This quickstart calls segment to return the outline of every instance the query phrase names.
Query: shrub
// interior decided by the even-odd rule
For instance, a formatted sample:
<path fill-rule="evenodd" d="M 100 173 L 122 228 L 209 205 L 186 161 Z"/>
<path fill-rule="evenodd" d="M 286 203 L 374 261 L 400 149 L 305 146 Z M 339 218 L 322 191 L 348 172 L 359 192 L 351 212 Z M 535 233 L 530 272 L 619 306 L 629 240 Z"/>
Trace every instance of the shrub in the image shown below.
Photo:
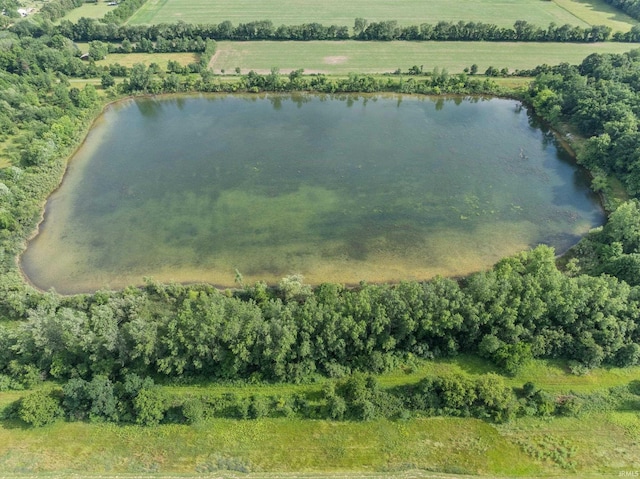
<path fill-rule="evenodd" d="M 137 395 L 133 400 L 133 404 L 136 417 L 136 423 L 147 426 L 153 426 L 158 424 L 163 420 L 168 407 L 168 402 L 166 397 L 160 389 L 156 387 L 147 388 L 141 389 Z"/>
<path fill-rule="evenodd" d="M 188 398 L 182 405 L 182 413 L 185 419 L 188 424 L 197 424 L 201 422 L 204 418 L 204 405 L 201 399 L 197 398 Z"/>
<path fill-rule="evenodd" d="M 35 427 L 40 427 L 53 422 L 59 418 L 63 413 L 59 399 L 53 396 L 52 392 L 36 391 L 24 397 L 20 402 L 18 410 L 18 415 L 20 419 L 26 423 Z"/>

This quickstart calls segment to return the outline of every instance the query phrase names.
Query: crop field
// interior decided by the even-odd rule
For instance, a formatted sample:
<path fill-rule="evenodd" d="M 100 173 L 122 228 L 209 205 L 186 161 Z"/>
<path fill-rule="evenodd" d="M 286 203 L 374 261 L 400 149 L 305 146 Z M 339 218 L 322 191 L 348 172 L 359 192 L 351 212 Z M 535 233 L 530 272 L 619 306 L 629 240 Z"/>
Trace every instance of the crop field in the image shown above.
<path fill-rule="evenodd" d="M 238 66 L 244 74 L 251 69 L 260 72 L 268 72 L 274 67 L 279 68 L 282 73 L 301 68 L 307 73 L 345 74 L 350 72 L 367 73 L 392 72 L 399 68 L 405 70 L 414 65 L 423 65 L 425 71 L 430 71 L 435 67 L 447 69 L 451 73 L 458 73 L 475 63 L 482 74 L 490 65 L 500 69 L 506 67 L 511 71 L 531 68 L 545 63 L 551 65 L 564 62 L 578 63 L 591 53 L 621 53 L 633 49 L 635 45 L 609 42 L 596 44 L 578 44 L 564 43 L 558 44 L 536 43 L 466 42 L 360 42 L 356 41 L 310 42 L 218 42 L 217 52 L 209 65 L 217 74 L 222 70 L 231 74 Z"/>
<path fill-rule="evenodd" d="M 277 26 L 282 24 L 291 25 L 315 22 L 328 25 L 352 26 L 355 18 L 361 17 L 371 21 L 397 20 L 400 25 L 409 25 L 442 21 L 471 21 L 497 24 L 501 26 L 511 26 L 517 20 L 524 20 L 545 27 L 552 22 L 559 25 L 568 24 L 584 27 L 595 24 L 606 24 L 617 30 L 628 30 L 634 22 L 631 18 L 614 9 L 601 0 L 556 0 L 552 1 L 530 0 L 461 0 L 454 2 L 447 0 L 431 0 L 427 2 L 412 0 L 354 0 L 347 2 L 336 0 L 325 0 L 321 2 L 310 0 L 224 0 L 213 2 L 206 0 L 150 0 L 128 20 L 130 24 L 145 24 L 170 23 L 182 20 L 188 23 L 218 23 L 228 20 L 235 24 L 259 20 L 270 20 Z"/>

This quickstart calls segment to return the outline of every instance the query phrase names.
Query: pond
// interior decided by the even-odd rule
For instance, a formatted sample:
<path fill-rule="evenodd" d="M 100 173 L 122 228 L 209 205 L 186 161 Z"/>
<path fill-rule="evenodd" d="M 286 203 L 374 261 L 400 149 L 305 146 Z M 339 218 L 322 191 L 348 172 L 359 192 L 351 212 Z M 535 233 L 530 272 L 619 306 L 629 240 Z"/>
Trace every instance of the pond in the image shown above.
<path fill-rule="evenodd" d="M 39 288 L 71 293 L 143 283 L 144 276 L 164 281 L 192 282 L 201 281 L 232 288 L 239 272 L 248 285 L 261 279 L 271 284 L 290 274 L 301 274 L 311 285 L 327 281 L 347 284 L 427 279 L 436 275 L 459 276 L 491 267 L 500 258 L 545 242 L 562 252 L 604 219 L 597 197 L 588 189 L 589 179 L 516 100 L 395 96 L 296 96 L 195 96 L 135 99 L 109 106 L 70 163 L 61 187 L 49 199 L 39 231 L 20 259 L 26 277 Z"/>

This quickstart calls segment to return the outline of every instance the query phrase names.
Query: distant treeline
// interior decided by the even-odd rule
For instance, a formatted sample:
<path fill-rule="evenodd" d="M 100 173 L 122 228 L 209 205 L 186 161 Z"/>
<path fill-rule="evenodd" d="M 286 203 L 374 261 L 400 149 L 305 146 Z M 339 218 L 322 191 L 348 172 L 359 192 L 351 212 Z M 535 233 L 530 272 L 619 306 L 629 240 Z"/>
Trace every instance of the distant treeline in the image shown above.
<path fill-rule="evenodd" d="M 52 22 L 62 18 L 72 10 L 86 4 L 87 0 L 49 0 L 43 4 L 38 13 L 43 18 Z M 147 1 L 145 0 L 120 0 L 117 6 L 105 14 L 101 21 L 107 23 L 114 23 L 119 24 L 125 21 L 138 9 Z"/>
<path fill-rule="evenodd" d="M 125 40 L 136 43 L 144 39 L 154 42 L 161 38 L 169 40 L 184 39 L 202 39 L 244 41 L 277 40 L 309 41 L 314 40 L 336 40 L 387 41 L 395 40 L 414 41 L 499 41 L 522 42 L 597 42 L 609 40 L 612 32 L 610 27 L 601 25 L 582 27 L 567 24 L 560 26 L 552 24 L 545 28 L 533 25 L 525 21 L 517 21 L 512 28 L 477 22 L 452 22 L 442 21 L 435 24 L 424 24 L 409 26 L 399 26 L 397 21 L 368 22 L 364 19 L 356 19 L 351 35 L 347 26 L 325 25 L 314 23 L 276 26 L 269 20 L 255 21 L 233 25 L 229 20 L 216 24 L 189 24 L 184 22 L 152 25 L 122 25 L 120 21 L 109 21 L 110 17 L 98 20 L 82 17 L 75 24 L 65 19 L 59 25 L 43 22 L 22 21 L 11 27 L 14 32 L 34 36 L 58 33 L 73 40 L 86 42 L 96 40 L 111 42 L 121 42 Z M 614 33 L 615 41 L 639 41 L 640 29 L 635 29 L 628 33 Z M 119 10 L 113 10 L 109 15 L 116 15 Z"/>

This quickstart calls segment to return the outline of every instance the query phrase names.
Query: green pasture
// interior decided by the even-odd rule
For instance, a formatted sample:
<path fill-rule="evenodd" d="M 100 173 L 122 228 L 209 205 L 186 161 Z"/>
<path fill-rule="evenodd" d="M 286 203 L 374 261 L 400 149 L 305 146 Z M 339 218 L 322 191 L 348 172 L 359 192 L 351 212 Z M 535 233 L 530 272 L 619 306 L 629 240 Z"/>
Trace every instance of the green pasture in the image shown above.
<path fill-rule="evenodd" d="M 255 472 L 257 477 L 280 477 L 266 473 L 315 473 L 312 477 L 327 477 L 338 472 L 348 477 L 361 477 L 376 473 L 376 477 L 429 477 L 429 473 L 407 476 L 409 470 L 449 473 L 458 479 L 463 474 L 497 477 L 614 477 L 621 471 L 637 469 L 640 451 L 637 445 L 640 421 L 636 415 L 625 413 L 599 413 L 587 416 L 549 420 L 533 419 L 518 420 L 506 425 L 495 425 L 474 419 L 456 418 L 422 418 L 405 421 L 376 420 L 363 423 L 289 419 L 233 420 L 220 419 L 207 421 L 195 426 L 167 425 L 150 428 L 101 424 L 59 422 L 39 429 L 24 429 L 15 424 L 0 424 L 0 471 L 46 477 L 55 474 L 82 477 L 106 473 L 113 477 L 121 473 L 144 474 L 190 474 L 217 473 L 215 477 L 247 477 L 241 471 Z"/>
<path fill-rule="evenodd" d="M 34 430 L 0 427 L 0 470 L 4 472 L 40 473 L 61 472 L 91 474 L 105 473 L 182 473 L 215 472 L 218 461 L 223 458 L 228 467 L 255 472 L 350 472 L 401 471 L 408 468 L 465 473 L 524 475 L 539 473 L 545 469 L 527 456 L 520 448 L 504 439 L 493 426 L 478 420 L 449 418 L 429 418 L 403 422 L 373 421 L 366 423 L 269 419 L 248 421 L 228 420 L 213 420 L 194 427 L 174 425 L 149 428 L 79 423 L 60 423 Z"/>
<path fill-rule="evenodd" d="M 11 162 L 9 158 L 10 152 L 16 149 L 16 145 L 14 143 L 11 138 L 3 142 L 0 142 L 0 168 L 4 168 L 10 166 L 11 166 Z"/>
<path fill-rule="evenodd" d="M 634 380 L 640 379 L 640 367 L 618 368 L 597 368 L 583 375 L 576 375 L 571 373 L 566 361 L 554 360 L 532 360 L 519 373 L 511 377 L 505 377 L 505 382 L 512 387 L 520 387 L 527 382 L 532 382 L 541 388 L 552 393 L 564 393 L 575 392 L 586 393 L 606 389 L 611 387 L 625 385 Z M 450 360 L 422 361 L 410 368 L 402 368 L 379 376 L 378 381 L 384 387 L 389 387 L 407 384 L 416 383 L 426 376 L 453 373 L 474 376 L 490 373 L 500 373 L 493 364 L 476 356 L 461 355 Z"/>
<path fill-rule="evenodd" d="M 350 72 L 367 73 L 392 72 L 399 68 L 405 70 L 414 65 L 424 65 L 424 71 L 431 71 L 435 67 L 447 69 L 451 73 L 458 73 L 475 63 L 482 74 L 490 65 L 500 69 L 506 67 L 511 71 L 531 68 L 543 64 L 555 65 L 563 62 L 578 63 L 591 53 L 622 53 L 635 48 L 632 44 L 610 42 L 593 44 L 547 43 L 463 42 L 362 42 L 354 41 L 270 42 L 232 42 L 220 41 L 209 66 L 216 73 L 233 73 L 238 66 L 244 74 L 252 69 L 264 73 L 277 66 L 282 73 L 301 68 L 307 73 L 345 74 Z M 107 61 L 114 61 L 112 54 Z"/>
<path fill-rule="evenodd" d="M 78 21 L 81 17 L 96 19 L 101 18 L 108 12 L 117 7 L 113 6 L 109 6 L 108 4 L 110 0 L 100 0 L 96 3 L 85 3 L 79 7 L 71 10 L 60 20 L 68 20 L 74 23 Z"/>
<path fill-rule="evenodd" d="M 637 24 L 638 22 L 621 11 L 602 1 L 592 0 L 552 0 L 557 6 L 574 15 L 574 16 L 591 25 L 606 25 L 610 27 L 615 31 L 628 31 L 631 25 Z"/>
<path fill-rule="evenodd" d="M 353 26 L 354 19 L 360 17 L 372 21 L 396 20 L 401 25 L 411 25 L 423 23 L 470 21 L 497 24 L 501 26 L 511 26 L 516 20 L 522 20 L 545 27 L 551 23 L 560 25 L 569 24 L 583 27 L 594 24 L 606 24 L 617 30 L 628 30 L 634 22 L 630 17 L 620 13 L 601 0 L 560 0 L 556 1 L 528 0 L 461 0 L 454 2 L 447 0 L 431 0 L 427 2 L 412 0 L 354 0 L 347 2 L 336 0 L 325 0 L 321 2 L 310 0 L 223 0 L 212 2 L 205 0 L 149 0 L 129 20 L 129 24 L 151 24 L 176 22 L 181 20 L 190 23 L 218 23 L 228 20 L 235 24 L 259 20 L 271 20 L 274 25 L 293 25 L 316 22 L 327 25 Z"/>
<path fill-rule="evenodd" d="M 101 83 L 100 79 L 94 78 L 85 79 L 83 78 L 71 78 L 69 80 L 70 86 L 75 88 L 82 89 L 87 85 L 92 85 L 98 89 L 102 88 L 101 87 Z"/>
<path fill-rule="evenodd" d="M 532 382 L 542 389 L 554 394 L 574 392 L 581 393 L 588 393 L 596 391 L 604 391 L 611 387 L 628 385 L 631 381 L 640 379 L 640 367 L 616 368 L 597 368 L 583 375 L 572 374 L 566 361 L 556 360 L 534 360 L 529 363 L 515 376 L 505 377 L 505 383 L 512 387 L 520 387 L 527 382 Z M 384 388 L 418 383 L 424 377 L 453 373 L 474 377 L 483 374 L 500 372 L 492 363 L 476 356 L 462 355 L 451 359 L 443 359 L 435 361 L 416 360 L 411 366 L 404 366 L 376 377 L 379 383 Z M 241 397 L 248 397 L 255 394 L 269 396 L 286 396 L 296 394 L 304 394 L 313 397 L 321 394 L 323 382 L 308 384 L 270 383 L 250 384 L 214 384 L 210 383 L 189 385 L 164 386 L 169 394 L 180 396 L 219 396 L 230 392 Z"/>
<path fill-rule="evenodd" d="M 5 168 L 11 165 L 11 162 L 6 158 L 2 156 L 2 154 L 4 149 L 1 145 L 0 148 L 0 169 L 3 168 Z"/>

